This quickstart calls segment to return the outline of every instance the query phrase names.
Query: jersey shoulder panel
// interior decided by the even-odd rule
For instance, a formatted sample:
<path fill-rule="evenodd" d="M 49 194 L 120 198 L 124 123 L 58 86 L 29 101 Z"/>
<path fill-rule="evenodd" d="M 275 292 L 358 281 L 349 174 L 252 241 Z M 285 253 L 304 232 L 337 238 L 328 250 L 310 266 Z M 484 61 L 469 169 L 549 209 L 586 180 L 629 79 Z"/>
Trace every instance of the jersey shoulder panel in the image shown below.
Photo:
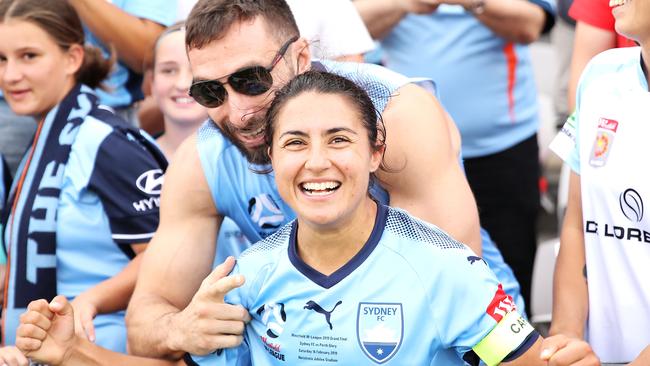
<path fill-rule="evenodd" d="M 219 210 L 220 205 L 218 204 L 219 180 L 219 165 L 224 163 L 223 157 L 228 149 L 232 149 L 236 150 L 236 147 L 224 136 L 216 125 L 212 120 L 208 119 L 197 131 L 197 149 L 204 176 L 212 193 L 212 198 Z"/>

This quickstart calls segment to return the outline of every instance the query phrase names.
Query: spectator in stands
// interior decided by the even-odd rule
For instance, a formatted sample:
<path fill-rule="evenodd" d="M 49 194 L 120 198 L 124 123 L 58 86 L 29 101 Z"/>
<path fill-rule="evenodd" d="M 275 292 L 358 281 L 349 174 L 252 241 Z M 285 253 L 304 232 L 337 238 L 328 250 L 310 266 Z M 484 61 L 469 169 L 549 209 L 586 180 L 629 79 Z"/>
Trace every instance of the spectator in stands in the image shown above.
<path fill-rule="evenodd" d="M 8 202 L 9 214 L 4 216 L 4 242 L 7 249 L 8 281 L 5 285 L 3 313 L 3 342 L 8 345 L 13 345 L 20 315 L 31 300 L 51 297 L 60 293 L 73 300 L 78 316 L 78 330 L 105 347 L 122 352 L 126 351 L 123 312 L 135 282 L 138 261 L 131 261 L 153 234 L 158 224 L 158 198 L 166 161 L 153 142 L 111 112 L 100 106 L 93 89 L 99 87 L 111 69 L 112 62 L 103 58 L 99 49 L 86 45 L 82 24 L 73 7 L 65 0 L 0 0 L 0 86 L 9 105 L 16 114 L 29 116 L 37 121 L 39 130 L 16 177 L 16 183 Z"/>

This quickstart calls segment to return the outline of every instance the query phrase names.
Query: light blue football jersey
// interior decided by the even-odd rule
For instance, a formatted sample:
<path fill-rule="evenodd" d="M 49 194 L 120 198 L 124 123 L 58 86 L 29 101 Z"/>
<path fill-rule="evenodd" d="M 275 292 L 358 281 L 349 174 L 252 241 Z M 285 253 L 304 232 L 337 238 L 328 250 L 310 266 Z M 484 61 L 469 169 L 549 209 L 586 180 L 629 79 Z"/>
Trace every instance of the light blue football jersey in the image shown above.
<path fill-rule="evenodd" d="M 226 302 L 241 304 L 248 310 L 253 320 L 246 326 L 245 341 L 241 347 L 223 350 L 204 357 L 190 356 L 189 364 L 212 365 L 257 365 L 335 364 L 356 365 L 377 364 L 406 365 L 465 365 L 467 359 L 476 364 L 470 351 L 490 333 L 503 318 L 497 313 L 513 311 L 512 306 L 489 267 L 469 249 L 434 226 L 414 218 L 403 211 L 378 204 L 378 208 L 373 231 L 362 249 L 347 263 L 329 276 L 321 274 L 303 262 L 297 254 L 296 242 L 297 222 L 292 222 L 243 253 L 238 260 L 234 273 L 241 274 L 247 279 L 243 286 L 230 292 L 226 298 Z M 538 334 L 529 328 L 528 333 L 522 334 L 521 341 L 509 348 L 507 353 L 520 355 L 536 341 Z"/>
<path fill-rule="evenodd" d="M 56 211 L 56 256 L 39 253 L 40 257 L 30 262 L 35 271 L 56 269 L 58 293 L 72 299 L 81 293 L 121 272 L 135 255 L 130 244 L 148 243 L 157 227 L 159 219 L 159 199 L 166 162 L 153 141 L 145 132 L 135 130 L 118 120 L 108 111 L 102 112 L 112 117 L 104 120 L 89 115 L 82 123 L 72 146 L 64 174 Z M 113 351 L 126 353 L 126 329 L 124 319 L 125 311 L 98 315 L 94 320 L 97 338 L 96 343 Z M 19 324 L 19 316 L 33 299 L 25 297 L 10 280 L 7 291 L 16 291 L 15 299 L 5 311 L 5 344 L 12 345 L 15 341 L 15 332 Z M 17 272 L 18 265 L 14 256 L 9 279 L 24 281 L 22 272 Z M 33 159 L 39 159 L 42 151 L 36 149 Z M 24 159 L 18 174 L 24 169 Z M 5 233 L 7 240 L 9 229 Z"/>
<path fill-rule="evenodd" d="M 253 243 L 265 238 L 296 217 L 294 211 L 280 198 L 275 182 L 273 173 L 259 174 L 254 172 L 266 168 L 251 165 L 237 148 L 219 130 L 213 122 L 207 121 L 198 131 L 197 145 L 202 168 L 211 191 L 216 206 L 221 214 L 233 220 L 248 240 Z M 367 64 L 329 62 L 314 63 L 315 68 L 327 70 L 348 78 L 363 86 L 370 96 L 378 111 L 384 110 L 390 98 L 398 88 L 408 83 L 416 83 L 435 93 L 435 85 L 430 81 L 419 79 L 410 79 L 380 66 Z M 512 296 L 520 309 L 524 309 L 523 300 L 516 278 L 485 230 L 481 230 L 482 244 L 484 258 L 496 274 L 508 294 Z M 224 242 L 219 238 L 215 263 L 220 263 L 230 255 L 238 256 L 249 244 L 231 240 Z M 371 192 L 376 199 L 385 204 L 389 203 L 389 194 L 378 185 L 372 187 Z"/>

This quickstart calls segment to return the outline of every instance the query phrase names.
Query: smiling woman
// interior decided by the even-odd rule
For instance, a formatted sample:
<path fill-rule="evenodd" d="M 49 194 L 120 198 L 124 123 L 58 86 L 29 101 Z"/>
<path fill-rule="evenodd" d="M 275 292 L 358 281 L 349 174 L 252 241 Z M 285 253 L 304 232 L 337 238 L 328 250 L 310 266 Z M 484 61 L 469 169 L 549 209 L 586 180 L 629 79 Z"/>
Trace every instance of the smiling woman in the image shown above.
<path fill-rule="evenodd" d="M 253 365 L 302 364 L 307 362 L 345 364 L 391 363 L 398 365 L 478 365 L 479 357 L 491 366 L 509 360 L 514 365 L 547 365 L 540 357 L 541 340 L 538 333 L 518 314 L 512 298 L 505 293 L 488 266 L 469 249 L 436 227 L 413 217 L 404 211 L 385 206 L 375 201 L 369 191 L 371 175 L 380 167 L 384 146 L 381 122 L 368 95 L 350 80 L 326 72 L 306 71 L 279 90 L 267 113 L 266 140 L 277 186 L 282 198 L 296 213 L 297 219 L 243 253 L 228 280 L 236 285 L 224 298 L 228 304 L 240 304 L 249 310 L 252 321 L 246 325 L 245 342 L 238 348 L 206 356 L 186 357 L 188 364 L 232 365 L 249 358 Z M 562 356 L 569 364 L 586 356 L 574 350 Z M 556 351 L 561 355 L 563 344 L 551 343 L 546 358 Z M 204 283 L 214 283 L 216 270 Z"/>
<path fill-rule="evenodd" d="M 98 87 L 111 68 L 111 61 L 104 60 L 97 49 L 84 46 L 84 32 L 79 17 L 66 0 L 0 0 L 0 86 L 9 105 L 15 113 L 33 117 L 39 125 L 32 145 L 27 152 L 10 193 L 2 233 L 8 256 L 3 309 L 3 342 L 8 345 L 13 344 L 20 315 L 31 300 L 54 297 L 58 292 L 73 300 L 80 332 L 97 343 L 117 351 L 125 352 L 125 330 L 122 313 L 115 312 L 124 309 L 134 285 L 137 267 L 129 263 L 153 234 L 158 222 L 158 206 L 144 206 L 141 202 L 158 202 L 159 187 L 138 187 L 138 178 L 162 171 L 167 163 L 149 138 L 100 106 L 92 88 Z M 9 351 L 0 349 L 0 362 Z"/>

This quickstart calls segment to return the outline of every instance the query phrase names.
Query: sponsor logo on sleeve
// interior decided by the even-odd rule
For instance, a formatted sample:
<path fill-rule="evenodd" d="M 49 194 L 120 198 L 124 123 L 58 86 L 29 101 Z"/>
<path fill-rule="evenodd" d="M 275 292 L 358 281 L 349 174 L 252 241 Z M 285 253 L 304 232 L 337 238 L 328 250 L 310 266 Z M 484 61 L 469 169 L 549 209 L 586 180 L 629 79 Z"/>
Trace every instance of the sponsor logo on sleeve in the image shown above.
<path fill-rule="evenodd" d="M 160 169 L 153 169 L 143 173 L 137 178 L 136 182 L 136 186 L 143 192 L 149 195 L 160 195 L 160 194 L 164 180 L 164 172 Z"/>
<path fill-rule="evenodd" d="M 485 264 L 487 265 L 487 264 L 483 258 L 476 256 L 469 256 L 468 255 L 467 260 L 470 264 L 473 264 L 477 262 L 481 261 Z"/>
<path fill-rule="evenodd" d="M 512 298 L 504 292 L 501 284 L 499 284 L 496 292 L 492 300 L 486 309 L 486 313 L 493 318 L 496 322 L 500 322 L 506 314 L 515 310 L 516 310 L 516 306 Z"/>
<path fill-rule="evenodd" d="M 402 342 L 403 336 L 403 312 L 401 303 L 359 303 L 357 318 L 357 338 L 360 346 L 365 355 L 373 361 L 379 364 L 382 364 L 390 360 L 398 351 Z"/>
<path fill-rule="evenodd" d="M 614 120 L 603 118 L 599 118 L 598 127 L 596 136 L 590 157 L 589 164 L 594 167 L 601 167 L 606 165 L 614 140 L 615 134 L 619 126 L 619 122 Z"/>
<path fill-rule="evenodd" d="M 152 196 L 131 203 L 137 212 L 145 212 L 150 210 L 160 208 L 160 194 L 164 180 L 164 172 L 160 169 L 152 169 L 143 173 L 137 178 L 136 183 L 137 188 L 142 192 L 150 196 Z"/>

